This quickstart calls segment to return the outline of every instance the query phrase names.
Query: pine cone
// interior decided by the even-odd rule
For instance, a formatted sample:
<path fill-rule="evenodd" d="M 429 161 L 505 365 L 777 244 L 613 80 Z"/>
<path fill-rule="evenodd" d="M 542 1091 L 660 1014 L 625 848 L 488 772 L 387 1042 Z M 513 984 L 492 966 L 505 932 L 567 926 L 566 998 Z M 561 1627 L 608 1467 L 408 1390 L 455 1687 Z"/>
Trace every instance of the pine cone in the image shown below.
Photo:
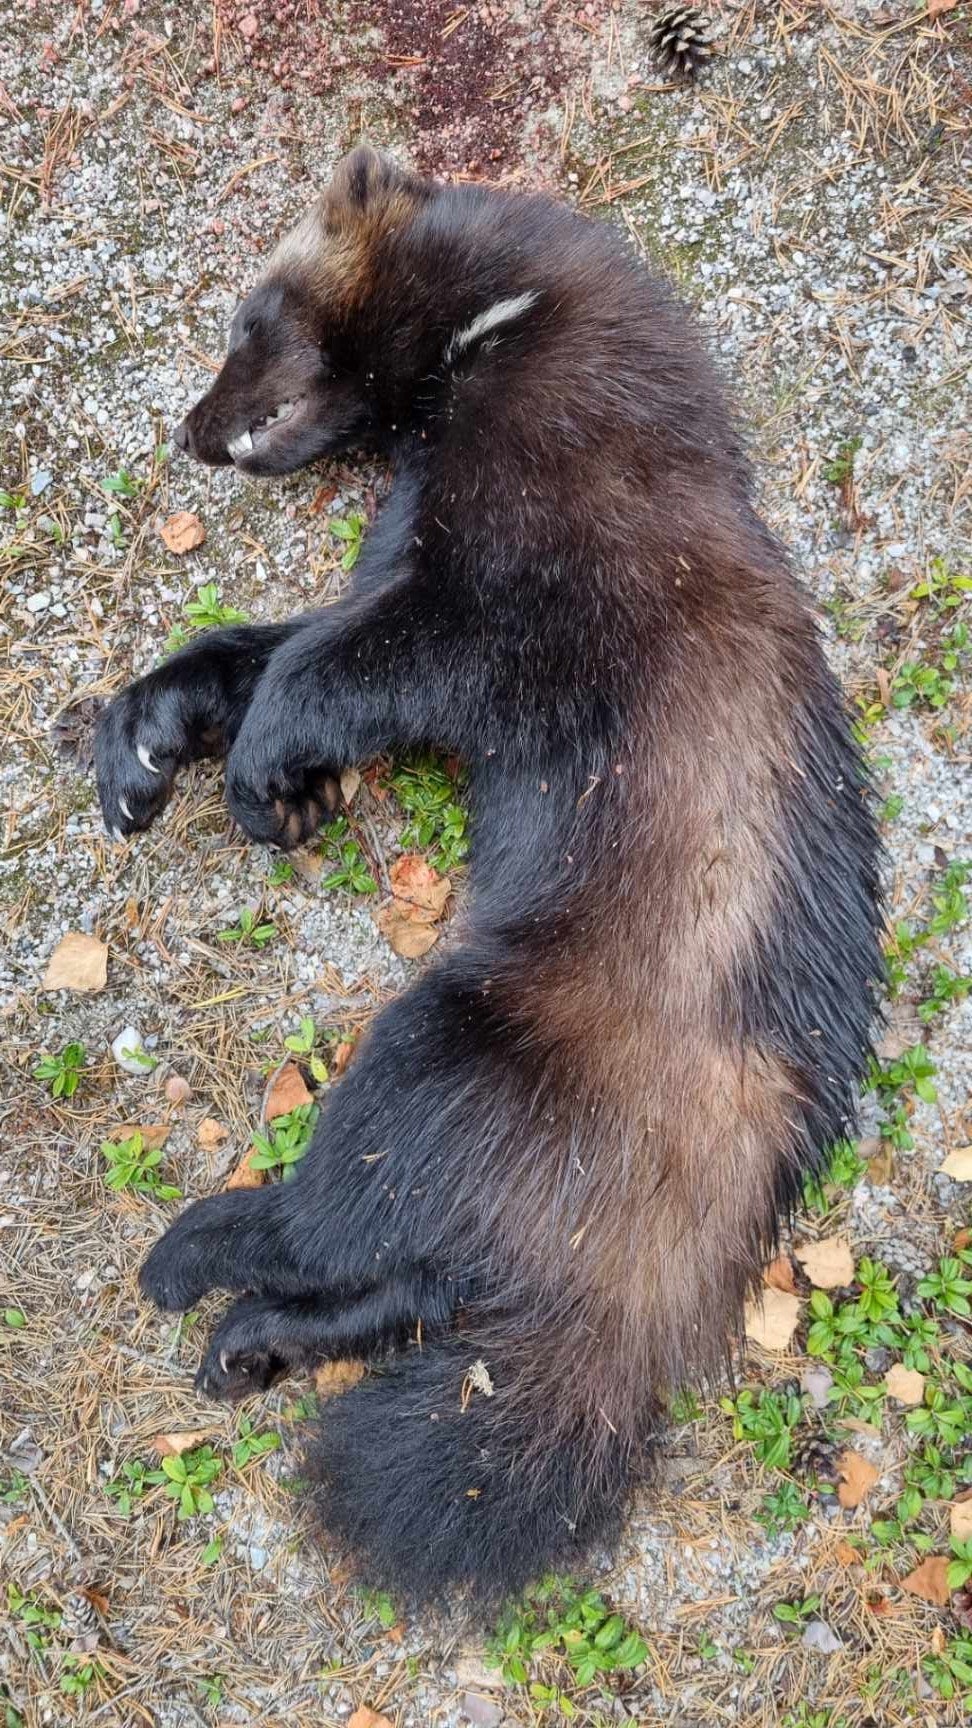
<path fill-rule="evenodd" d="M 649 32 L 650 45 L 665 75 L 690 80 L 694 78 L 700 66 L 711 53 L 712 34 L 708 19 L 699 8 L 689 5 L 667 7 L 659 13 Z"/>

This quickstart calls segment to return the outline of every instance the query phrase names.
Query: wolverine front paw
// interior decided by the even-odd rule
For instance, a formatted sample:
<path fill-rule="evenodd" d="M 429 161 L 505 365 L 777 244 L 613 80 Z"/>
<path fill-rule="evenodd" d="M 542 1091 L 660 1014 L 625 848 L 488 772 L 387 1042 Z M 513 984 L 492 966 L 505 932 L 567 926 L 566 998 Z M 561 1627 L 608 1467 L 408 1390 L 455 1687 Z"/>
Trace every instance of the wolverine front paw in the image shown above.
<path fill-rule="evenodd" d="M 272 738 L 258 742 L 242 734 L 228 760 L 226 792 L 229 809 L 236 822 L 251 839 L 287 850 L 306 844 L 337 810 L 340 800 L 340 786 L 336 776 L 321 765 L 304 766 L 273 759 Z"/>
<path fill-rule="evenodd" d="M 199 1395 L 215 1401 L 235 1403 L 266 1390 L 285 1372 L 287 1365 L 283 1359 L 270 1353 L 249 1348 L 244 1340 L 234 1341 L 232 1328 L 224 1323 L 216 1332 L 194 1382 Z"/>
<path fill-rule="evenodd" d="M 148 828 L 169 801 L 177 771 L 197 757 L 218 752 L 221 743 L 215 731 L 211 737 L 200 731 L 194 717 L 197 705 L 193 691 L 177 682 L 152 674 L 128 687 L 100 714 L 95 735 L 95 762 L 99 797 L 106 826 L 117 841 Z"/>
<path fill-rule="evenodd" d="M 213 1287 L 211 1273 L 211 1253 L 204 1238 L 196 1238 L 181 1227 L 181 1221 L 166 1232 L 149 1253 L 139 1272 L 139 1284 L 143 1293 L 163 1311 L 183 1312 L 191 1308 Z"/>

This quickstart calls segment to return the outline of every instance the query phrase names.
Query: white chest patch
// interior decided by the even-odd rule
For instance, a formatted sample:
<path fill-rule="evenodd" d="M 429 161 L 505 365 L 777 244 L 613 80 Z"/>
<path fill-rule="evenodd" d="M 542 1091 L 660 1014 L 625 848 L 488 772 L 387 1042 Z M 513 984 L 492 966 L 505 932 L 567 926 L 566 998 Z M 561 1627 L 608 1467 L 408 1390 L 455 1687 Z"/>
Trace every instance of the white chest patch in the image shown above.
<path fill-rule="evenodd" d="M 516 296 L 500 300 L 471 320 L 469 324 L 456 331 L 449 340 L 444 353 L 444 361 L 449 364 L 470 345 L 493 330 L 517 319 L 532 307 L 539 295 L 534 291 L 527 291 Z"/>

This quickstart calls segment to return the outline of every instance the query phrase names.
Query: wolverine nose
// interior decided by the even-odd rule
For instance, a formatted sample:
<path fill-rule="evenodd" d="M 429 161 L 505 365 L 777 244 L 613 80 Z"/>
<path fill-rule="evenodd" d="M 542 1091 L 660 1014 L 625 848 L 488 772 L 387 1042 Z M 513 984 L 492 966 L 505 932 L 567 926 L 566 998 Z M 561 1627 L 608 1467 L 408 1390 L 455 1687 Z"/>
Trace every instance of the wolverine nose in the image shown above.
<path fill-rule="evenodd" d="M 174 442 L 180 450 L 187 451 L 191 449 L 191 438 L 187 417 L 176 428 L 174 434 Z"/>

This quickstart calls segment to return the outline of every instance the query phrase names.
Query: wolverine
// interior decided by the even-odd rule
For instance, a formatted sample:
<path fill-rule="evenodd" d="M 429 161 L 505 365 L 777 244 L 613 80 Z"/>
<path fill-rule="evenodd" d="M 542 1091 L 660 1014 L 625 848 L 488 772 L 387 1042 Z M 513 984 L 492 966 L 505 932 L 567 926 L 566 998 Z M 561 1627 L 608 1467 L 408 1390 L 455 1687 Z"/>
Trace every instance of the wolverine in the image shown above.
<path fill-rule="evenodd" d="M 724 1370 L 750 1292 L 806 1177 L 853 1121 L 881 971 L 877 843 L 862 763 L 803 590 L 754 504 L 744 447 L 689 317 L 613 229 L 542 197 L 422 179 L 363 145 L 348 156 L 234 315 L 224 367 L 175 435 L 198 461 L 271 477 L 352 447 L 386 457 L 394 477 L 345 596 L 320 611 L 277 624 L 210 631 L 124 690 L 103 714 L 95 744 L 100 797 L 108 828 L 127 836 L 156 819 L 185 763 L 223 754 L 229 812 L 253 840 L 290 849 L 309 840 L 327 817 L 342 768 L 419 747 L 453 752 L 468 768 L 472 843 L 467 893 L 449 945 L 374 1021 L 346 1078 L 325 1097 L 311 1146 L 291 1183 L 198 1198 L 154 1246 L 140 1274 L 144 1293 L 164 1310 L 187 1310 L 213 1289 L 234 1294 L 199 1373 L 207 1396 L 239 1399 L 291 1368 L 362 1355 L 374 1370 L 319 1418 L 307 1468 L 328 1534 L 376 1581 L 417 1599 L 493 1597 L 617 1540 L 633 1487 L 647 1475 L 673 1392 Z"/>

